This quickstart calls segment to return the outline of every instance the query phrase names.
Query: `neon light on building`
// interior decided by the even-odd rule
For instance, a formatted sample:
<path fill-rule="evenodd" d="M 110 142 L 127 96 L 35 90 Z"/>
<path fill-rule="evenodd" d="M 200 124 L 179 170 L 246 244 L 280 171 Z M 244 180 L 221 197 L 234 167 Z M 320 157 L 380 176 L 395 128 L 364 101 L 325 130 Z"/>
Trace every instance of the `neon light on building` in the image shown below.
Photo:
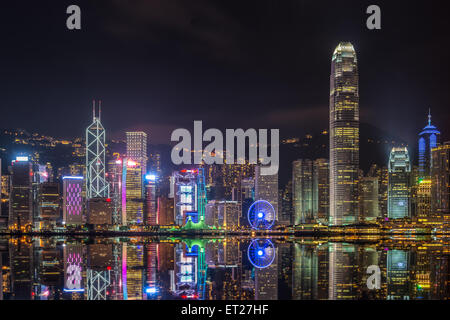
<path fill-rule="evenodd" d="M 65 271 L 64 278 L 64 285 L 63 292 L 84 292 L 83 284 L 82 269 L 82 265 L 83 251 L 82 246 L 78 245 L 65 245 L 64 248 L 64 267 Z"/>
<path fill-rule="evenodd" d="M 440 133 L 435 126 L 431 124 L 431 113 L 429 110 L 428 118 L 428 122 L 427 126 L 423 128 L 419 135 L 418 148 L 419 146 L 419 178 L 426 178 L 430 176 L 431 172 L 431 150 L 437 146 L 440 137 Z"/>
<path fill-rule="evenodd" d="M 175 221 L 177 225 L 183 225 L 185 221 L 186 212 L 196 211 L 197 207 L 197 187 L 196 178 L 194 174 L 193 170 L 182 170 L 179 172 L 174 172 L 174 187 L 175 215 Z"/>
<path fill-rule="evenodd" d="M 74 224 L 75 225 L 79 225 L 83 223 L 83 203 L 82 190 L 83 184 L 82 177 L 71 177 L 67 176 L 63 178 L 63 221 L 68 225 Z"/>

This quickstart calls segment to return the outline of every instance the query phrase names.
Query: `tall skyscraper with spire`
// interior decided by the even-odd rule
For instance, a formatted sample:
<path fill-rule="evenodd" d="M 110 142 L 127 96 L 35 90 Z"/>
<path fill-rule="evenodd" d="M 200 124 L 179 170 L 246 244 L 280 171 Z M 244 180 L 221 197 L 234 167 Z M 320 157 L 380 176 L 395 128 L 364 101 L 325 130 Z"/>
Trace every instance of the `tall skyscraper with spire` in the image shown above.
<path fill-rule="evenodd" d="M 435 126 L 431 124 L 431 112 L 429 108 L 428 119 L 428 123 L 419 134 L 418 148 L 419 152 L 419 179 L 426 179 L 430 177 L 431 171 L 431 149 L 436 147 L 440 141 L 440 133 Z"/>
<path fill-rule="evenodd" d="M 95 105 L 95 100 L 93 103 L 93 122 L 86 130 L 86 195 L 87 199 L 96 198 L 105 198 L 109 196 L 109 185 L 105 178 L 105 130 L 101 123 L 101 100 L 99 103 L 98 117 L 96 114 Z"/>
<path fill-rule="evenodd" d="M 356 53 L 352 44 L 348 42 L 341 42 L 336 48 L 332 57 L 330 81 L 330 225 L 342 225 L 356 223 L 358 214 L 358 180 L 359 158 L 359 90 L 357 60 Z"/>

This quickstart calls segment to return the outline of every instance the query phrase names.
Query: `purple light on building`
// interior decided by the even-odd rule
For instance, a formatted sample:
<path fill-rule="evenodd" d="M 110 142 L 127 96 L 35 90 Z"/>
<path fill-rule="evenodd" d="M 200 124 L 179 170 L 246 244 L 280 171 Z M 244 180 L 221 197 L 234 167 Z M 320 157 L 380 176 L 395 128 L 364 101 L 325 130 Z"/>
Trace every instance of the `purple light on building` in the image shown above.
<path fill-rule="evenodd" d="M 83 198 L 82 194 L 83 188 L 83 178 L 75 176 L 73 177 L 67 176 L 63 178 L 63 187 L 64 191 L 63 196 L 63 220 L 66 225 L 78 225 L 83 224 Z"/>

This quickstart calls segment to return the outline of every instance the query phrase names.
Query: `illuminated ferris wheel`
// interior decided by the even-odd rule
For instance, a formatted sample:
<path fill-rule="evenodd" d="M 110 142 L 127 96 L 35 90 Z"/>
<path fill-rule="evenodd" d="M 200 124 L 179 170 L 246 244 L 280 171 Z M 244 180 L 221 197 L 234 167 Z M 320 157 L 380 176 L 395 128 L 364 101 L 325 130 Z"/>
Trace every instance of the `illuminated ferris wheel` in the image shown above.
<path fill-rule="evenodd" d="M 262 229 L 266 230 L 271 228 L 275 221 L 275 210 L 273 206 L 268 201 L 264 200 L 258 200 L 253 203 L 250 207 L 248 211 L 248 220 L 250 224 L 253 229 Z"/>
<path fill-rule="evenodd" d="M 251 241 L 247 251 L 248 258 L 251 264 L 257 268 L 261 269 L 270 266 L 273 262 L 275 258 L 275 248 L 272 242 L 268 239 L 256 239 Z"/>

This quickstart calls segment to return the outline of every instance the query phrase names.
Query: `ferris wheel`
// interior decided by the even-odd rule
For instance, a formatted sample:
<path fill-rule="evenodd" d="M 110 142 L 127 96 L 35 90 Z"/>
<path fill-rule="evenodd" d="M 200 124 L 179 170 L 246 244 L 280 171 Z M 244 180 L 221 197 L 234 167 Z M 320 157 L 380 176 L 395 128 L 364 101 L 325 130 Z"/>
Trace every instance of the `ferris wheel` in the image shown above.
<path fill-rule="evenodd" d="M 252 240 L 248 248 L 247 253 L 248 258 L 251 264 L 257 268 L 262 269 L 267 267 L 271 265 L 275 258 L 275 248 L 272 242 L 268 239 L 256 239 Z"/>
<path fill-rule="evenodd" d="M 275 210 L 271 203 L 265 200 L 256 200 L 250 207 L 248 211 L 248 220 L 250 224 L 253 229 L 266 229 L 264 230 L 270 229 L 273 225 L 275 221 Z"/>

